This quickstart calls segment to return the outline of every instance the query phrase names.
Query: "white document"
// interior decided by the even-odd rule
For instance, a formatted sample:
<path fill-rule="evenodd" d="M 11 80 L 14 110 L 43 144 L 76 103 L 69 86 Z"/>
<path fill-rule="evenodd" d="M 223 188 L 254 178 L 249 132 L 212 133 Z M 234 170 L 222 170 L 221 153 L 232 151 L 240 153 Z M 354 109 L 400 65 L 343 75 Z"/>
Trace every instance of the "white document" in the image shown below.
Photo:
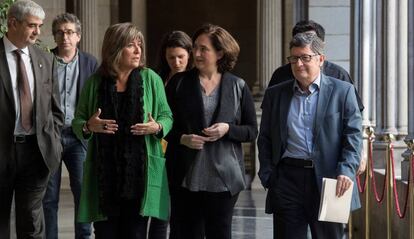
<path fill-rule="evenodd" d="M 348 223 L 348 218 L 349 220 L 351 202 L 352 198 L 353 184 L 351 186 L 344 194 L 343 196 L 339 197 L 336 196 L 336 188 L 337 180 L 329 178 L 323 178 L 322 188 L 321 193 L 321 198 L 319 210 L 319 215 L 318 220 L 323 221 L 341 223 Z"/>

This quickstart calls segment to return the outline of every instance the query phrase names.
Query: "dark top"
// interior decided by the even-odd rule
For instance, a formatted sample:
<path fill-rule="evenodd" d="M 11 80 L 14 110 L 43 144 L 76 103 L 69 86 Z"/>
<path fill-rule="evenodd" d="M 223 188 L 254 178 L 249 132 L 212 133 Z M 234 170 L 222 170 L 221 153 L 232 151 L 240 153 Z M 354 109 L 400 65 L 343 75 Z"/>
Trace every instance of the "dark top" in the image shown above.
<path fill-rule="evenodd" d="M 217 141 L 213 142 L 214 155 L 219 155 L 222 157 L 215 157 L 211 159 L 221 178 L 229 191 L 233 195 L 239 192 L 245 188 L 244 175 L 244 165 L 242 147 L 241 142 L 252 142 L 257 136 L 257 126 L 255 109 L 253 100 L 248 87 L 242 79 L 226 71 L 222 76 L 218 104 L 213 116 L 211 124 L 218 122 L 224 122 L 229 124 L 229 130 L 227 134 Z M 170 186 L 181 186 L 185 176 L 196 158 L 199 150 L 192 149 L 180 144 L 180 139 L 183 134 L 194 134 L 203 135 L 202 130 L 210 125 L 204 120 L 204 109 L 198 74 L 198 70 L 194 69 L 189 71 L 176 74 L 167 85 L 166 90 L 167 98 L 174 116 L 173 128 L 167 136 L 168 144 L 166 154 L 167 170 Z M 220 160 L 225 156 L 227 160 Z"/>
<path fill-rule="evenodd" d="M 325 61 L 322 69 L 322 73 L 328 76 L 348 82 L 354 85 L 354 83 L 347 71 L 340 66 L 336 64 L 329 61 Z M 268 85 L 268 87 L 290 80 L 294 80 L 295 79 L 292 72 L 290 63 L 282 66 L 276 69 L 272 75 L 271 79 Z M 358 106 L 361 112 L 363 111 L 364 107 L 361 99 L 355 87 L 355 93 L 357 98 Z"/>

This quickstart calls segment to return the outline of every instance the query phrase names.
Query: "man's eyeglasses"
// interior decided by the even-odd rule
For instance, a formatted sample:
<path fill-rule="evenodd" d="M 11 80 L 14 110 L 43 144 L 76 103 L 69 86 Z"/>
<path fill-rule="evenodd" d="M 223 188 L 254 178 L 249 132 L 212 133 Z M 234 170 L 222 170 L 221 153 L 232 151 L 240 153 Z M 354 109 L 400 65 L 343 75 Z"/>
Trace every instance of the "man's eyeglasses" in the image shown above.
<path fill-rule="evenodd" d="M 64 37 L 62 36 L 67 35 L 69 37 L 73 36 L 73 35 L 78 33 L 76 31 L 68 30 L 67 31 L 57 30 L 55 33 L 56 36 L 59 37 Z"/>
<path fill-rule="evenodd" d="M 299 59 L 304 63 L 307 63 L 311 61 L 312 59 L 312 57 L 320 55 L 321 54 L 315 54 L 313 55 L 307 55 L 295 56 L 291 56 L 287 57 L 288 62 L 292 64 L 293 64 L 297 63 Z"/>

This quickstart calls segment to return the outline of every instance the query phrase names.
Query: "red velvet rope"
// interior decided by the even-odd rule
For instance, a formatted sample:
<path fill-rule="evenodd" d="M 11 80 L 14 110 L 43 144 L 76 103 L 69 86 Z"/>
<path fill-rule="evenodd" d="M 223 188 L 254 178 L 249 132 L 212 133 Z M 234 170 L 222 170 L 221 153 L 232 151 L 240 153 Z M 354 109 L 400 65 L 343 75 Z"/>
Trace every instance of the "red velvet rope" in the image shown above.
<path fill-rule="evenodd" d="M 370 143 L 369 146 L 369 154 L 368 158 L 370 165 L 370 177 L 372 177 L 372 189 L 374 193 L 376 201 L 379 203 L 382 203 L 384 198 L 385 193 L 386 183 L 387 173 L 388 175 L 387 169 L 385 172 L 383 184 L 382 193 L 381 197 L 378 196 L 378 194 L 376 184 L 376 180 L 373 167 L 373 157 L 372 159 L 373 150 L 372 143 Z"/>
<path fill-rule="evenodd" d="M 394 152 L 394 148 L 392 144 L 390 147 L 390 153 L 392 169 L 393 180 L 393 184 L 394 200 L 396 208 L 397 216 L 398 214 L 399 218 L 404 218 L 406 214 L 408 202 L 409 189 L 410 185 L 410 177 L 411 179 L 410 172 L 412 170 L 409 170 L 408 182 L 405 200 L 405 203 L 403 213 L 401 213 L 401 211 L 399 201 L 399 197 L 396 186 L 396 180 L 394 171 L 395 171 Z"/>
<path fill-rule="evenodd" d="M 367 181 L 366 178 L 366 174 L 367 172 L 364 173 L 365 178 L 363 186 L 362 184 L 361 186 L 360 175 L 357 175 L 356 179 L 358 188 L 358 191 L 361 193 L 365 193 Z"/>
<path fill-rule="evenodd" d="M 411 167 L 411 172 L 410 170 L 412 177 L 412 182 L 414 182 L 414 174 L 413 169 L 414 171 L 414 156 L 412 153 L 411 157 L 412 161 L 411 159 L 412 164 Z"/>

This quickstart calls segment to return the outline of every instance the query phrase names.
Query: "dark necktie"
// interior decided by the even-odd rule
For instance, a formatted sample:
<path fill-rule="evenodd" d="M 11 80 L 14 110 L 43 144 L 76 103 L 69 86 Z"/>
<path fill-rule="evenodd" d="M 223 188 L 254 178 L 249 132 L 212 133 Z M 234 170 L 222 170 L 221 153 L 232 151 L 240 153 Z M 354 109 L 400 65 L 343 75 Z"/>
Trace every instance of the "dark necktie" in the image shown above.
<path fill-rule="evenodd" d="M 30 89 L 29 83 L 26 70 L 25 65 L 20 54 L 24 53 L 19 49 L 13 51 L 17 58 L 17 80 L 19 92 L 20 106 L 20 117 L 22 126 L 25 131 L 29 132 L 32 127 L 32 112 L 33 108 Z"/>

